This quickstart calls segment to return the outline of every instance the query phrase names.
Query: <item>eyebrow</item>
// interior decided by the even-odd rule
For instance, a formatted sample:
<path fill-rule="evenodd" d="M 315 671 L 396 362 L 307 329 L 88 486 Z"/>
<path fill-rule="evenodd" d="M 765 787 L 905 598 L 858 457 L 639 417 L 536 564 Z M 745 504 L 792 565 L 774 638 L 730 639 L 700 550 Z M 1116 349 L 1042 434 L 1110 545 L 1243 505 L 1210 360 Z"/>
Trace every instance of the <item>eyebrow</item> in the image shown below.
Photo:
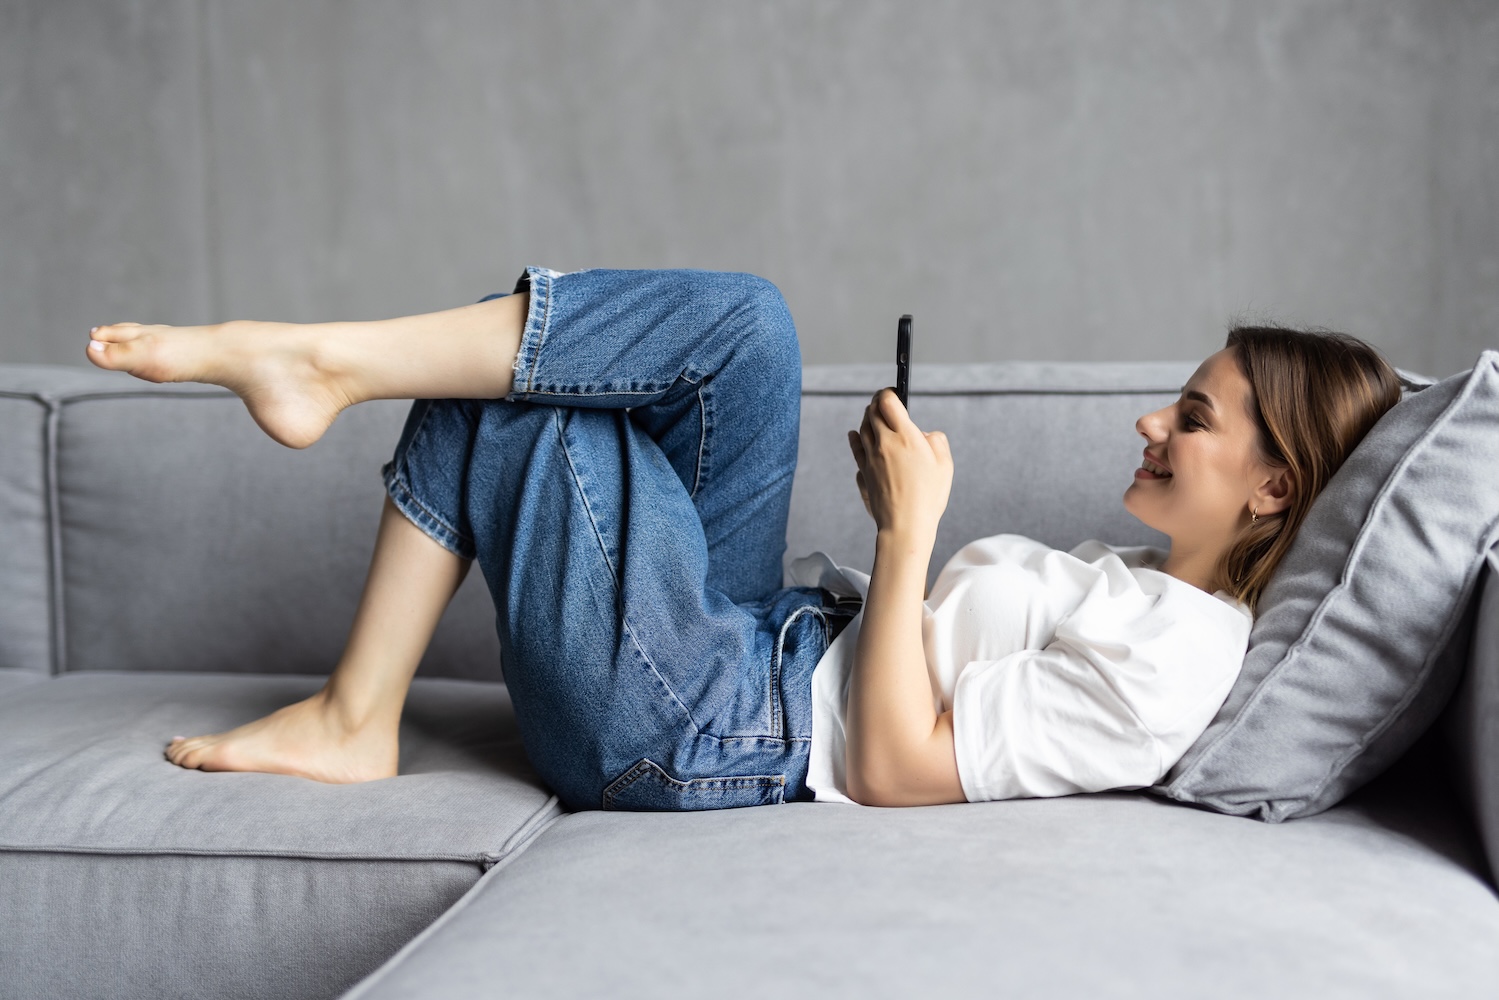
<path fill-rule="evenodd" d="M 1216 413 L 1216 410 L 1210 397 L 1199 391 L 1188 391 L 1183 387 L 1182 392 L 1187 399 L 1199 401 L 1206 405 L 1208 409 Z"/>

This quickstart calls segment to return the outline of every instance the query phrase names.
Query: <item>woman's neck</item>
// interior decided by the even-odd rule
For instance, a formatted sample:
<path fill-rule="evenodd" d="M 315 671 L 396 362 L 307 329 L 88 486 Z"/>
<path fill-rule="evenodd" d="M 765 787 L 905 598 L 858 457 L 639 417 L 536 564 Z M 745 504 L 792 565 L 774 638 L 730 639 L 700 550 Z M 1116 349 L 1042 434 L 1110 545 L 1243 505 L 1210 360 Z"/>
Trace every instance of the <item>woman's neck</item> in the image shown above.
<path fill-rule="evenodd" d="M 1215 580 L 1215 576 L 1220 553 L 1213 551 L 1186 549 L 1174 543 L 1159 568 L 1163 572 L 1211 594 L 1220 589 Z"/>

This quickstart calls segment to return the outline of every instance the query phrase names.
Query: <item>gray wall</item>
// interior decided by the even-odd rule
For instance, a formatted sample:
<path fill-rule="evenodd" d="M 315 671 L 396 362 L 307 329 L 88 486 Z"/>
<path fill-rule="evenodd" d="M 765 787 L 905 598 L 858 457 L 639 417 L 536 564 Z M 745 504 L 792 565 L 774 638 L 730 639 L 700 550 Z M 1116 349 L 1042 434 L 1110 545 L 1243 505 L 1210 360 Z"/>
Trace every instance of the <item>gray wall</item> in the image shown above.
<path fill-rule="evenodd" d="M 1401 366 L 1440 375 L 1464 369 L 1499 332 L 1499 3 L 1444 0 L 1213 2 L 620 2 L 281 2 L 0 0 L 0 360 L 82 363 L 87 326 L 112 321 L 195 323 L 238 317 L 298 320 L 375 317 L 445 308 L 509 287 L 527 262 L 558 268 L 688 266 L 754 271 L 779 283 L 800 326 L 806 362 L 887 360 L 897 314 L 916 314 L 919 361 L 1199 358 L 1217 348 L 1232 317 L 1334 326 L 1367 337 Z"/>

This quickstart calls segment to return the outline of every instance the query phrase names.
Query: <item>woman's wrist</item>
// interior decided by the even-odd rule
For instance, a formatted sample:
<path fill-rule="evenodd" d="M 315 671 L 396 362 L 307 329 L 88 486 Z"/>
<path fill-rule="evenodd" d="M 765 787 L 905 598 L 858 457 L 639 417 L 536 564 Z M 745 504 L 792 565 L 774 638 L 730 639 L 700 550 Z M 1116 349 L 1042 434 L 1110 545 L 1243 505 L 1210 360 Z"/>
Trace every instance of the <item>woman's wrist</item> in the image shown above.
<path fill-rule="evenodd" d="M 899 553 L 913 554 L 929 558 L 935 543 L 935 530 L 925 530 L 907 527 L 885 527 L 877 530 L 876 539 L 876 552 L 886 551 L 892 554 Z"/>

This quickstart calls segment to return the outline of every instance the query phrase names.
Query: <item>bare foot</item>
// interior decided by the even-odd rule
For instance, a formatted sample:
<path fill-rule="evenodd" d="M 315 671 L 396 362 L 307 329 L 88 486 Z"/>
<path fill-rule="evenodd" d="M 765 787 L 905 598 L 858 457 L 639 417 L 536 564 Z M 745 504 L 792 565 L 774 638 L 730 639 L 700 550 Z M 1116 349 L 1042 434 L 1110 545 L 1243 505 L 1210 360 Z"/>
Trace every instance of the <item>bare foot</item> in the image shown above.
<path fill-rule="evenodd" d="M 336 708 L 327 700 L 326 689 L 305 700 L 286 706 L 267 716 L 224 733 L 190 738 L 176 737 L 165 749 L 166 758 L 179 766 L 207 771 L 252 771 L 288 774 L 331 783 L 352 783 L 396 776 L 398 763 L 397 717 L 395 723 L 374 723 L 355 729 L 345 724 Z"/>
<path fill-rule="evenodd" d="M 280 444 L 303 449 L 319 439 L 341 410 L 356 400 L 319 359 L 316 325 L 237 321 L 217 325 L 181 327 L 122 323 L 94 328 L 87 353 L 90 362 L 103 369 L 123 371 L 150 382 L 203 382 L 225 386 L 240 396 L 261 428 Z"/>

